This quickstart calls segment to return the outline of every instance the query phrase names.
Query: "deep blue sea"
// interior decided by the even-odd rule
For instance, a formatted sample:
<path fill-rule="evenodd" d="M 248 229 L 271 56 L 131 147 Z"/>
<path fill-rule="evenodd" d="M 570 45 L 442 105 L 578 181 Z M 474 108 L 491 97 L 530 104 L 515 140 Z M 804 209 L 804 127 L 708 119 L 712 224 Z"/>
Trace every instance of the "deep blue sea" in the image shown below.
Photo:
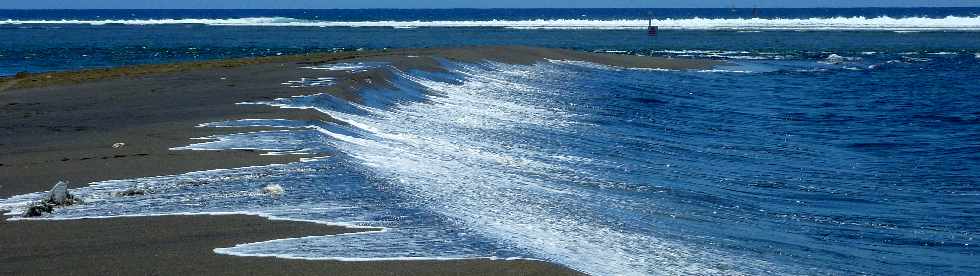
<path fill-rule="evenodd" d="M 324 65 L 308 69 L 311 79 L 283 85 L 331 85 L 329 78 L 310 82 L 322 70 L 391 70 L 395 88 L 362 90 L 360 104 L 322 94 L 251 103 L 289 108 L 313 108 L 347 124 L 259 119 L 208 123 L 200 127 L 275 126 L 278 130 L 215 136 L 173 150 L 259 149 L 281 154 L 324 155 L 297 163 L 103 182 L 73 191 L 87 203 L 57 210 L 49 219 L 162 214 L 243 213 L 385 230 L 336 236 L 287 239 L 216 249 L 221 254 L 352 261 L 395 259 L 525 258 L 551 261 L 592 275 L 980 275 L 980 23 L 980 8 L 726 9 L 351 10 L 197 10 L 0 11 L 0 75 L 162 62 L 363 49 L 476 45 L 527 45 L 679 58 L 706 58 L 727 62 L 711 70 L 648 70 L 604 66 L 580 61 L 551 60 L 532 65 L 445 63 L 449 73 L 401 71 L 381 63 Z M 0 206 L 16 210 L 42 194 L 31 194 L 0 200 Z M 148 191 L 141 197 L 117 197 L 113 193 L 132 188 Z M 647 17 L 662 29 L 657 37 L 646 36 Z M 262 188 L 279 184 L 285 193 L 271 196 Z"/>

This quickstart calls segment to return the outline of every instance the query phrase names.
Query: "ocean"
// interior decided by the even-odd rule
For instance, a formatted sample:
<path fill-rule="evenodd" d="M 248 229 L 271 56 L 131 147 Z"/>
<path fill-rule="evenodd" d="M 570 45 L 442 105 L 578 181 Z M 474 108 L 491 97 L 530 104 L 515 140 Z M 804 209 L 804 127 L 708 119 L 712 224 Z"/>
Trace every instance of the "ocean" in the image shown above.
<path fill-rule="evenodd" d="M 0 10 L 0 71 L 0 75 L 179 61 L 365 49 L 513 44 L 676 58 L 715 59 L 726 63 L 711 70 L 656 70 L 613 67 L 577 61 L 551 60 L 529 65 L 443 61 L 448 72 L 401 71 L 383 63 L 327 64 L 311 70 L 356 70 L 381 67 L 395 75 L 393 88 L 361 90 L 362 105 L 322 94 L 247 103 L 292 108 L 313 108 L 345 123 L 257 119 L 207 123 L 200 127 L 272 126 L 278 130 L 219 135 L 174 150 L 252 149 L 317 157 L 294 163 L 102 182 L 72 191 L 87 203 L 58 210 L 47 219 L 178 214 L 248 214 L 383 230 L 323 237 L 300 237 L 215 249 L 222 254 L 353 261 L 406 259 L 525 258 L 554 262 L 592 275 L 788 275 L 976 275 L 980 269 L 980 81 L 980 8 L 865 8 L 859 9 L 697 9 L 389 10 L 56 10 L 38 11 Z M 0 200 L 0 207 L 22 206 L 43 194 L 28 194 Z M 148 191 L 143 197 L 117 197 L 113 192 L 134 188 Z M 656 38 L 645 35 L 648 17 L 662 29 Z M 274 183 L 285 191 L 274 197 L 259 191 Z M 296 82 L 284 85 L 330 85 L 328 79 L 318 83 Z"/>

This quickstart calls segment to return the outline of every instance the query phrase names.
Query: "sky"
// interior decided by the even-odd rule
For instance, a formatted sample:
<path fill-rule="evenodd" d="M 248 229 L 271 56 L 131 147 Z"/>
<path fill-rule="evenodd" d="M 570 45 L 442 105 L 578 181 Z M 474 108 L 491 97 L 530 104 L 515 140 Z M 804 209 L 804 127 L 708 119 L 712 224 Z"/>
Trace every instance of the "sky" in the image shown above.
<path fill-rule="evenodd" d="M 472 1 L 450 0 L 275 0 L 0 0 L 0 9 L 104 9 L 108 8 L 129 9 L 178 9 L 182 8 L 199 9 L 236 9 L 265 8 L 274 9 L 287 8 L 310 9 L 351 8 L 717 8 L 733 6 L 740 7 L 783 7 L 787 8 L 810 7 L 892 7 L 949 6 L 980 7 L 980 0 L 566 0 L 562 1 L 552 0 L 478 0 Z"/>

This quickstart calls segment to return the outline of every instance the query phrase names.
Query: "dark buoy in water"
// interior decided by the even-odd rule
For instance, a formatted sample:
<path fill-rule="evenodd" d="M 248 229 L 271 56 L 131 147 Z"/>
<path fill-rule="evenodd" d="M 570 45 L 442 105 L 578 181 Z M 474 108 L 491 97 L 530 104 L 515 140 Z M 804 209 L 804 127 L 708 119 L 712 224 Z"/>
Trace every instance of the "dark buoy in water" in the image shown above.
<path fill-rule="evenodd" d="M 648 36 L 657 36 L 658 32 L 658 26 L 656 26 L 652 25 L 652 18 L 650 19 L 648 19 L 648 25 L 647 32 Z"/>

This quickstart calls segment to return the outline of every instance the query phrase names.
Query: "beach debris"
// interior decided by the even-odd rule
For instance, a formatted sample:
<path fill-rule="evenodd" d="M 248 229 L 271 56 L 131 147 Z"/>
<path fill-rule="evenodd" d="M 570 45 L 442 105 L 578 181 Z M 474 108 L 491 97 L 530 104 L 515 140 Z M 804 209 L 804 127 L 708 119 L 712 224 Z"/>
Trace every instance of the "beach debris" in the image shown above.
<path fill-rule="evenodd" d="M 126 144 L 121 142 L 117 142 L 112 145 L 112 148 L 117 149 L 121 148 L 125 146 L 126 146 Z"/>
<path fill-rule="evenodd" d="M 121 197 L 138 196 L 145 195 L 147 192 L 143 189 L 138 188 L 134 187 L 131 187 L 121 191 L 116 191 L 112 192 L 112 195 L 116 197 Z"/>
<path fill-rule="evenodd" d="M 33 204 L 28 208 L 24 215 L 26 217 L 35 217 L 43 215 L 45 213 L 51 213 L 55 207 L 66 206 L 81 203 L 81 200 L 72 195 L 68 191 L 68 181 L 60 181 L 55 184 L 49 192 L 47 198 Z"/>
<path fill-rule="evenodd" d="M 264 194 L 270 195 L 277 196 L 284 194 L 284 190 L 282 186 L 278 184 L 272 184 L 264 186 L 260 191 Z"/>

